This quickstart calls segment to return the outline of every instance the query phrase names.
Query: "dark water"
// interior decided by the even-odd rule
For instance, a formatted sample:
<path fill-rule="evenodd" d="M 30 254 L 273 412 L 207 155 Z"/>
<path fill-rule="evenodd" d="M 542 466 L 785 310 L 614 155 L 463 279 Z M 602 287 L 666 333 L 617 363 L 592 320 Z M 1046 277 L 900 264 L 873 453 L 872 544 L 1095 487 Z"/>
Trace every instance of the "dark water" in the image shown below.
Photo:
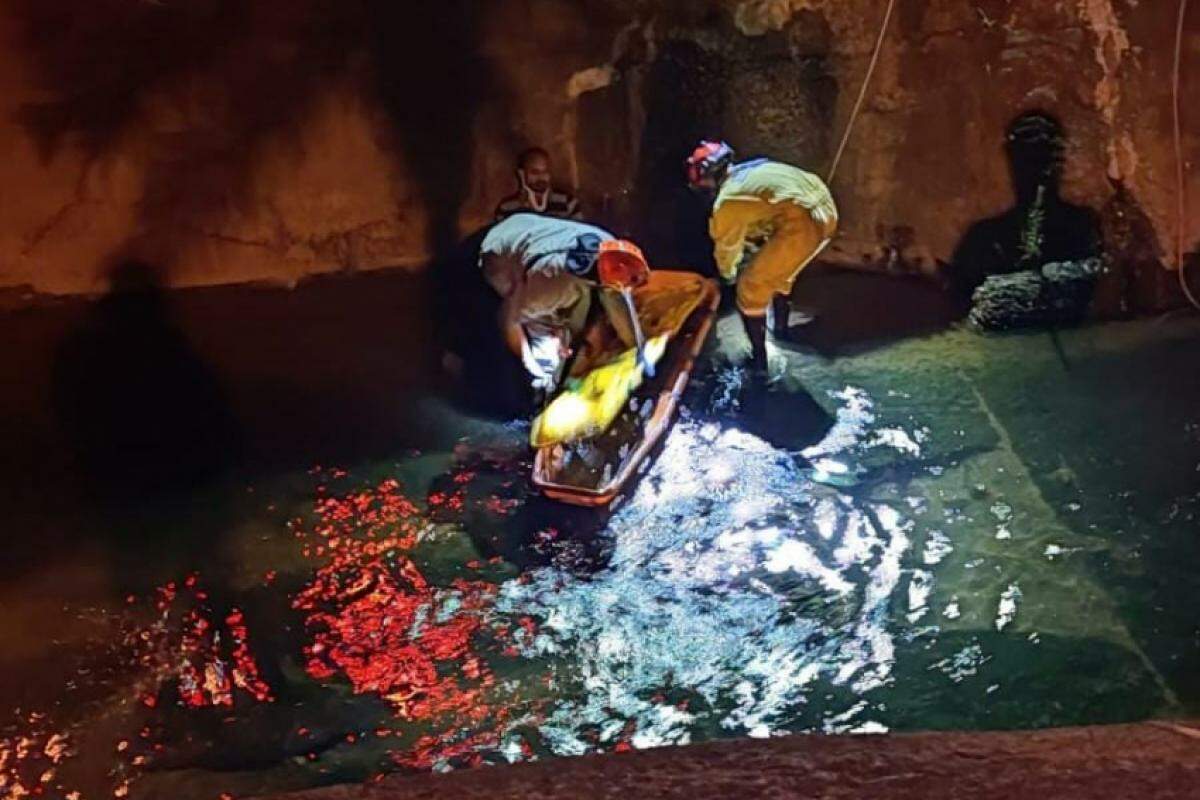
<path fill-rule="evenodd" d="M 1057 348 L 1042 334 L 988 340 L 957 331 L 832 361 L 785 353 L 786 376 L 769 391 L 745 386 L 736 370 L 717 370 L 696 383 L 650 471 L 610 515 L 568 509 L 528 495 L 525 429 L 458 417 L 431 400 L 428 417 L 457 447 L 228 486 L 95 522 L 124 529 L 5 586 L 5 704 L 10 710 L 0 773 L 52 795 L 218 798 L 372 778 L 388 772 L 454 768 L 739 737 L 904 730 L 1033 728 L 1195 714 L 1200 708 L 1200 624 L 1192 601 L 1200 587 L 1200 375 L 1194 371 L 1197 326 L 1179 322 L 1112 326 L 1065 333 Z"/>

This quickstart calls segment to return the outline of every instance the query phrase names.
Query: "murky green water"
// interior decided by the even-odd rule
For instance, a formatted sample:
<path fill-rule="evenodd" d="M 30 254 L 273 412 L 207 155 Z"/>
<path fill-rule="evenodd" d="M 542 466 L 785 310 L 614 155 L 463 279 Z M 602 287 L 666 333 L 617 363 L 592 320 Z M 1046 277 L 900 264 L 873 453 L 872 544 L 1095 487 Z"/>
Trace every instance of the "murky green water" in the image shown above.
<path fill-rule="evenodd" d="M 137 547 L 98 545 L 5 589 L 6 620 L 16 645 L 4 662 L 12 711 L 7 771 L 66 794 L 205 798 L 362 780 L 393 770 L 450 768 L 735 737 L 902 730 L 1032 728 L 1195 714 L 1200 708 L 1200 623 L 1193 600 L 1200 588 L 1200 372 L 1195 368 L 1200 325 L 1179 320 L 1094 327 L 1076 331 L 988 339 L 956 331 L 833 360 L 786 352 L 787 377 L 770 392 L 747 390 L 728 369 L 698 381 L 651 470 L 611 516 L 568 510 L 527 495 L 523 429 L 462 418 L 430 400 L 429 423 L 446 432 L 446 450 L 263 480 L 177 501 L 124 520 Z M 735 346 L 737 321 L 726 321 L 717 335 Z"/>

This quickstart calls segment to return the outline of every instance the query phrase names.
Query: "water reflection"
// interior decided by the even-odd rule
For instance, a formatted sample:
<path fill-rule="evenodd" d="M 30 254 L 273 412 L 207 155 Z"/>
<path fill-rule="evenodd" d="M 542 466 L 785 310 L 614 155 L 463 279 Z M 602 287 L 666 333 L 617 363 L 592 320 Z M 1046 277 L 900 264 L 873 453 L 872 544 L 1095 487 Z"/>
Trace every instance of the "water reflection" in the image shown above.
<path fill-rule="evenodd" d="M 675 744 L 716 735 L 764 736 L 791 730 L 853 730 L 878 728 L 871 703 L 861 699 L 890 680 L 896 649 L 888 624 L 889 606 L 900 585 L 902 560 L 910 547 L 910 521 L 888 504 L 865 502 L 814 483 L 792 455 L 743 430 L 694 420 L 675 426 L 659 459 L 632 499 L 614 515 L 607 532 L 615 546 L 608 569 L 586 580 L 567 580 L 551 569 L 502 586 L 498 608 L 539 618 L 538 653 L 568 660 L 557 678 L 563 688 L 540 732 L 554 753 L 571 754 L 628 743 L 635 747 Z M 806 456 L 855 462 L 860 452 L 889 443 L 867 438 L 872 403 L 863 393 L 849 388 L 841 394 L 838 419 L 827 436 L 804 451 Z"/>
<path fill-rule="evenodd" d="M 243 575 L 228 581 L 242 619 L 197 602 L 183 582 L 153 651 L 197 656 L 150 662 L 147 675 L 119 645 L 96 708 L 21 719 L 0 746 L 24 753 L 23 782 L 52 767 L 61 785 L 107 794 L 118 788 L 162 796 L 248 795 L 335 781 L 361 781 L 388 771 L 442 769 L 732 737 L 893 729 L 1006 727 L 1131 719 L 1179 704 L 1125 625 L 1113 600 L 1089 571 L 1098 562 L 1134 572 L 1166 524 L 1192 516 L 1195 492 L 1182 481 L 1153 537 L 1117 548 L 1080 528 L 1103 499 L 1077 490 L 1078 476 L 1038 486 L 1023 462 L 988 438 L 973 387 L 943 382 L 918 399 L 856 380 L 827 379 L 815 397 L 777 386 L 755 399 L 732 376 L 701 385 L 637 489 L 612 514 L 576 514 L 529 496 L 523 430 L 497 431 L 455 451 L 290 479 L 270 492 L 283 517 L 230 533 L 230 541 L 263 540 Z M 115 629 L 135 635 L 155 624 L 154 598 L 109 612 Z M 757 424 L 744 409 L 754 402 L 771 404 L 775 419 Z M 205 779 L 181 793 L 171 781 Z M 1180 448 L 1195 464 L 1195 437 Z M 77 781 L 109 771 L 120 780 Z M 1114 519 L 1130 524 L 1123 500 Z"/>

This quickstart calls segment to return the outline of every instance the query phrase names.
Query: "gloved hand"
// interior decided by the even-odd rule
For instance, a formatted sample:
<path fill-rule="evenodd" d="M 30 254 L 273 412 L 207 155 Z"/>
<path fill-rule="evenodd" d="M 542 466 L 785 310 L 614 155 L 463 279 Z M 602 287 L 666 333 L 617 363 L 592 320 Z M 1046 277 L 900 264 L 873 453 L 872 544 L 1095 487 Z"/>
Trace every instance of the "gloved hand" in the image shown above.
<path fill-rule="evenodd" d="M 565 347 L 562 338 L 555 336 L 527 337 L 522 350 L 522 361 L 531 378 L 531 385 L 536 390 L 551 392 L 557 385 L 561 369 L 569 352 Z"/>

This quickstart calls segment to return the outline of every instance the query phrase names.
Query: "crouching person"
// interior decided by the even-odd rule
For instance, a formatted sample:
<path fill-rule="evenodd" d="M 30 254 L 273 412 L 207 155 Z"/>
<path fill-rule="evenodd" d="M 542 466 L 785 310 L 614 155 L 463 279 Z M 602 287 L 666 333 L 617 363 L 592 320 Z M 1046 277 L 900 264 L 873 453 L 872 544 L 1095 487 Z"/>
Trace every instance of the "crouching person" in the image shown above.
<path fill-rule="evenodd" d="M 716 195 L 709 226 L 721 278 L 736 285 L 736 302 L 751 346 L 753 367 L 764 372 L 767 368 L 766 323 L 768 308 L 774 306 L 776 337 L 785 338 L 790 310 L 790 296 L 795 278 L 827 245 L 837 229 L 838 211 L 826 184 L 817 176 L 790 165 L 764 159 L 734 163 L 735 152 L 724 142 L 702 142 L 687 161 L 688 179 L 691 188 Z"/>
<path fill-rule="evenodd" d="M 598 285 L 597 265 L 603 243 L 615 241 L 614 235 L 600 228 L 580 222 L 520 212 L 493 226 L 481 245 L 479 263 L 486 281 L 502 299 L 499 315 L 500 331 L 510 351 L 521 360 L 535 393 L 544 398 L 555 392 L 566 371 L 566 366 L 583 333 Z M 632 345 L 634 338 L 628 312 L 616 293 L 602 290 L 599 298 L 609 321 L 623 340 Z"/>

